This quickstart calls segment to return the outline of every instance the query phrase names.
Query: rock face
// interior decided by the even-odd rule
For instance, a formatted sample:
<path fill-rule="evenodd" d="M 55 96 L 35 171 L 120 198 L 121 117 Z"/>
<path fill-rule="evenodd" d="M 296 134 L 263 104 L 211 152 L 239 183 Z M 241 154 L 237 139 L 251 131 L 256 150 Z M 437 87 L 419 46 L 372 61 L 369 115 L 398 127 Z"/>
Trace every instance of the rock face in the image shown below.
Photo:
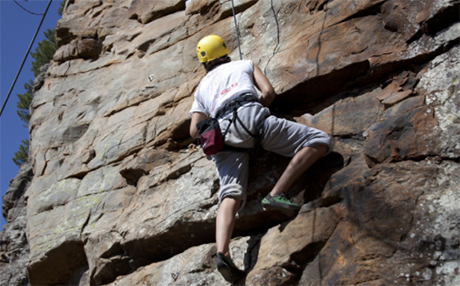
<path fill-rule="evenodd" d="M 13 286 L 20 285 L 28 285 L 27 269 L 26 271 L 30 253 L 27 236 L 25 232 L 26 222 L 26 207 L 27 203 L 25 199 L 24 194 L 29 186 L 33 178 L 32 162 L 30 161 L 22 165 L 16 177 L 10 182 L 10 186 L 5 194 L 3 198 L 3 215 L 7 224 L 0 234 L 0 285 L 9 285 Z"/>
<path fill-rule="evenodd" d="M 251 60 L 263 70 L 279 94 L 271 107 L 272 113 L 326 131 L 333 139 L 333 152 L 316 163 L 290 190 L 291 198 L 303 206 L 296 218 L 288 219 L 280 213 L 263 211 L 259 202 L 272 188 L 289 160 L 260 150 L 252 150 L 248 202 L 237 218 L 231 249 L 236 264 L 248 273 L 237 285 L 435 285 L 459 285 L 460 189 L 460 44 L 459 1 L 369 0 L 358 1 L 338 0 L 296 1 L 234 0 L 243 57 Z M 55 28 L 59 49 L 34 95 L 30 125 L 32 182 L 28 188 L 10 192 L 4 200 L 4 213 L 9 224 L 2 233 L 1 280 L 13 285 L 99 285 L 224 285 L 225 281 L 215 270 L 214 228 L 219 184 L 214 167 L 188 135 L 189 117 L 194 91 L 205 73 L 196 58 L 195 45 L 205 35 L 218 34 L 226 40 L 234 60 L 239 58 L 230 0 L 151 1 L 135 0 L 73 0 Z M 21 252 L 20 261 L 14 259 L 13 248 Z M 21 271 L 27 263 L 27 278 Z M 15 242 L 15 233 L 24 240 Z"/>

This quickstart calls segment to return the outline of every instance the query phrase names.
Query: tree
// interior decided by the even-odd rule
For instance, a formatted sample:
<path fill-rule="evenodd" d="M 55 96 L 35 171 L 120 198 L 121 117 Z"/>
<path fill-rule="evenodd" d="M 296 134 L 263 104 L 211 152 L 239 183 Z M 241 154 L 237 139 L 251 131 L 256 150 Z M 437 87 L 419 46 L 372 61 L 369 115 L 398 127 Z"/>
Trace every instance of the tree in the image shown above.
<path fill-rule="evenodd" d="M 62 15 L 64 11 L 66 0 L 62 0 L 64 1 L 61 1 L 60 6 L 58 9 L 58 15 L 62 16 Z"/>
<path fill-rule="evenodd" d="M 23 126 L 26 128 L 30 120 L 29 107 L 33 98 L 33 82 L 30 78 L 29 82 L 24 84 L 24 87 L 26 91 L 24 94 L 17 94 L 18 98 L 17 107 L 18 108 L 17 113 L 21 120 L 25 122 L 27 124 Z"/>
<path fill-rule="evenodd" d="M 31 52 L 31 56 L 36 60 L 32 62 L 32 66 L 31 70 L 35 77 L 39 74 L 39 70 L 41 66 L 50 62 L 57 48 L 55 41 L 55 30 L 48 29 L 44 33 L 45 39 L 38 43 L 38 46 L 35 50 L 35 52 Z M 29 78 L 29 81 L 24 84 L 25 93 L 21 94 L 17 94 L 18 98 L 17 107 L 17 113 L 21 120 L 25 122 L 24 127 L 28 127 L 29 121 L 31 116 L 29 112 L 29 107 L 33 98 L 33 80 Z M 18 151 L 14 155 L 12 159 L 15 164 L 19 167 L 28 160 L 29 140 L 21 140 L 21 144 Z"/>
<path fill-rule="evenodd" d="M 41 66 L 50 62 L 53 57 L 57 47 L 55 40 L 55 30 L 48 29 L 44 33 L 45 37 L 42 41 L 38 43 L 38 46 L 35 50 L 35 52 L 31 52 L 31 56 L 35 59 L 32 63 L 32 67 L 31 70 L 35 77 L 39 74 L 39 70 Z M 18 98 L 17 109 L 18 107 L 17 113 L 21 120 L 26 123 L 25 127 L 27 127 L 30 119 L 29 108 L 33 98 L 33 80 L 30 79 L 27 83 L 23 84 L 26 91 L 24 94 L 17 94 Z"/>
<path fill-rule="evenodd" d="M 28 160 L 29 141 L 30 140 L 21 140 L 21 144 L 19 147 L 19 149 L 15 154 L 12 160 L 13 160 L 14 163 L 19 167 Z"/>
<path fill-rule="evenodd" d="M 44 33 L 45 39 L 38 43 L 38 46 L 35 51 L 30 53 L 33 59 L 31 70 L 36 78 L 39 73 L 40 67 L 50 62 L 52 59 L 57 48 L 57 45 L 55 39 L 55 30 L 48 28 Z M 33 98 L 33 80 L 31 79 L 26 83 L 24 85 L 25 93 L 21 94 L 17 94 L 18 98 L 17 109 L 17 113 L 21 120 L 25 122 L 25 127 L 28 126 L 30 118 L 29 107 Z M 14 154 L 13 161 L 16 165 L 20 166 L 28 160 L 29 140 L 21 140 L 21 144 L 18 151 Z M 66 0 L 63 0 L 58 11 L 58 15 L 62 15 Z"/>
<path fill-rule="evenodd" d="M 39 70 L 41 66 L 50 62 L 53 57 L 57 47 L 55 39 L 55 29 L 48 29 L 44 33 L 45 39 L 38 43 L 38 47 L 35 50 L 35 52 L 30 52 L 31 56 L 36 60 L 32 62 L 32 66 L 31 70 L 35 78 L 39 74 Z"/>

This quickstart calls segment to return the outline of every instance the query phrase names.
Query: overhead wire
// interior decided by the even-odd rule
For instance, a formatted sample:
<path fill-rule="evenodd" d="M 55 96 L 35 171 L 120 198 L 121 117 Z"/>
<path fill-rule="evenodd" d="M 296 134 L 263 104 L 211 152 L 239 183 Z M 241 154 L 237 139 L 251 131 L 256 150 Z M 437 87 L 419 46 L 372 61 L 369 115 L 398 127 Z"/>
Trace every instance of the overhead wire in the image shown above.
<path fill-rule="evenodd" d="M 14 2 L 15 3 L 21 8 L 27 12 L 33 15 L 42 15 L 44 14 L 35 13 L 28 10 L 21 5 L 17 2 L 15 1 L 17 0 L 13 0 Z"/>
<path fill-rule="evenodd" d="M 12 91 L 15 85 L 21 71 L 29 54 L 33 44 L 41 27 L 41 26 L 50 6 L 52 0 L 49 0 L 48 4 L 43 15 L 34 35 L 32 41 L 31 41 L 26 53 L 21 64 L 17 73 L 10 88 L 3 104 L 0 111 L 0 118 L 2 114 L 9 98 Z"/>

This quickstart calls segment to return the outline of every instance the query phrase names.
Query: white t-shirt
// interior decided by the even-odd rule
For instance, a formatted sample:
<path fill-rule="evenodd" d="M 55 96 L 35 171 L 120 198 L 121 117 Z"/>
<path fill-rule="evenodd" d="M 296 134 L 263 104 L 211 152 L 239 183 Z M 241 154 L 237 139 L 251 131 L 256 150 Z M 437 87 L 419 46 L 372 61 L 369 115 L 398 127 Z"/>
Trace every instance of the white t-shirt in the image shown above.
<path fill-rule="evenodd" d="M 194 112 L 200 112 L 212 117 L 214 117 L 217 111 L 221 108 L 228 102 L 234 98 L 244 93 L 252 93 L 257 96 L 253 80 L 253 75 L 254 67 L 252 61 L 248 60 L 241 60 L 220 65 L 208 73 L 201 81 L 197 89 L 192 107 L 189 114 L 191 117 Z"/>

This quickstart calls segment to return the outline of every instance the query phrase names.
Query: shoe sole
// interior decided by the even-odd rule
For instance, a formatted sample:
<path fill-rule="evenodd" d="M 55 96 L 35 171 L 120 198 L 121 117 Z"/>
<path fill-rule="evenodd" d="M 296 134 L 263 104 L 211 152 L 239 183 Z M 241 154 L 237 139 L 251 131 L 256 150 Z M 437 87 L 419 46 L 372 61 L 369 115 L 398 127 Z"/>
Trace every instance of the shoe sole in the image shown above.
<path fill-rule="evenodd" d="M 265 205 L 267 206 L 262 206 L 263 210 L 266 211 L 277 211 L 281 212 L 285 215 L 289 217 L 291 217 L 297 215 L 300 210 L 300 208 L 292 209 L 282 208 L 270 205 Z"/>
<path fill-rule="evenodd" d="M 218 269 L 218 270 L 224 278 L 227 281 L 232 283 L 242 278 L 243 277 L 245 273 L 243 271 L 239 270 L 233 270 L 228 266 L 226 265 L 219 268 Z"/>
<path fill-rule="evenodd" d="M 242 278 L 245 274 L 245 272 L 239 269 L 228 264 L 222 259 L 218 256 L 217 259 L 216 263 L 217 269 L 227 282 L 231 282 L 232 283 Z"/>
<path fill-rule="evenodd" d="M 265 210 L 278 210 L 283 211 L 281 210 L 295 211 L 299 211 L 300 209 L 300 207 L 292 208 L 285 208 L 277 206 L 271 205 L 262 205 L 262 208 Z"/>

